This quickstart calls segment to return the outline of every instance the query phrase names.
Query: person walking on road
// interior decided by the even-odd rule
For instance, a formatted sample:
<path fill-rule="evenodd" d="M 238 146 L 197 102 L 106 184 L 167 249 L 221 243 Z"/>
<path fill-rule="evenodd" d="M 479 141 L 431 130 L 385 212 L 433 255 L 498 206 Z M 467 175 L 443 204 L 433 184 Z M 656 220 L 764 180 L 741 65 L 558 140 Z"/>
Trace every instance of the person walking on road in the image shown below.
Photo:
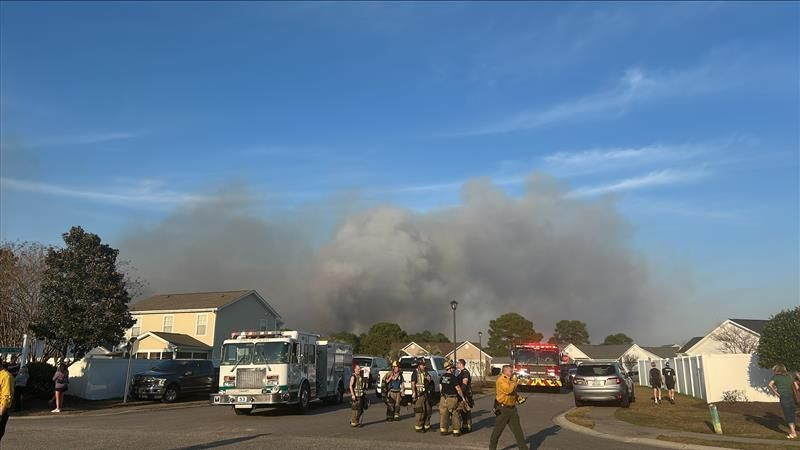
<path fill-rule="evenodd" d="M 364 410 L 364 403 L 365 399 L 364 395 L 365 387 L 365 381 L 359 363 L 355 362 L 353 366 L 353 371 L 348 385 L 351 398 L 352 415 L 350 423 L 351 427 L 359 427 Z"/>
<path fill-rule="evenodd" d="M 64 395 L 67 392 L 69 383 L 69 374 L 66 363 L 61 362 L 52 379 L 55 385 L 55 409 L 50 412 L 55 413 L 60 413 L 63 407 Z"/>
<path fill-rule="evenodd" d="M 13 402 L 15 381 L 13 376 L 7 369 L 7 364 L 4 362 L 0 362 L 0 442 L 3 438 Z"/>
<path fill-rule="evenodd" d="M 461 429 L 462 433 L 468 433 L 472 431 L 472 418 L 471 411 L 474 406 L 474 400 L 472 394 L 472 378 L 470 373 L 466 367 L 466 361 L 463 359 L 459 359 L 457 365 L 458 372 L 457 375 L 458 383 L 462 390 L 464 401 L 460 402 L 458 412 L 461 416 Z"/>
<path fill-rule="evenodd" d="M 779 397 L 781 406 L 785 420 L 789 428 L 789 432 L 787 439 L 797 439 L 796 424 L 796 416 L 795 397 L 793 387 L 794 381 L 787 371 L 786 367 L 782 364 L 778 364 L 773 367 L 774 374 L 768 385 L 775 395 Z"/>
<path fill-rule="evenodd" d="M 651 364 L 651 368 L 649 372 L 649 383 L 652 389 L 653 393 L 653 397 L 655 405 L 660 404 L 661 400 L 662 392 L 661 394 L 662 386 L 662 380 L 661 373 L 656 366 L 656 362 L 654 360 Z"/>
<path fill-rule="evenodd" d="M 14 408 L 14 412 L 20 412 L 23 408 L 23 403 L 26 389 L 29 377 L 28 370 L 28 366 L 21 366 L 18 373 L 15 378 L 14 401 L 13 400 Z"/>
<path fill-rule="evenodd" d="M 427 432 L 431 427 L 430 423 L 432 406 L 430 396 L 433 389 L 433 382 L 426 368 L 426 364 L 424 358 L 418 358 L 418 368 L 412 374 L 411 380 L 412 390 L 412 398 L 414 405 L 414 410 L 416 417 L 415 432 Z"/>
<path fill-rule="evenodd" d="M 665 385 L 668 390 L 669 401 L 671 404 L 675 404 L 675 391 L 676 377 L 675 370 L 669 366 L 671 362 L 667 361 L 664 368 L 662 371 L 663 378 Z"/>
<path fill-rule="evenodd" d="M 450 424 L 452 421 L 452 432 L 454 436 L 460 436 L 461 432 L 461 420 L 459 410 L 459 405 L 463 400 L 463 391 L 454 372 L 454 366 L 448 360 L 444 367 L 446 373 L 442 375 L 440 379 L 441 395 L 439 407 L 440 419 L 440 435 L 446 435 L 450 433 Z"/>
<path fill-rule="evenodd" d="M 386 421 L 399 421 L 400 415 L 400 409 L 401 405 L 403 384 L 405 380 L 401 371 L 398 361 L 392 361 L 392 372 L 388 373 L 382 381 L 381 389 L 384 394 L 387 407 L 386 416 Z"/>
<path fill-rule="evenodd" d="M 502 369 L 502 375 L 497 379 L 496 384 L 495 411 L 496 421 L 490 440 L 489 450 L 496 450 L 499 439 L 505 428 L 507 426 L 511 429 L 516 439 L 518 448 L 522 450 L 528 449 L 523 432 L 521 428 L 519 414 L 517 410 L 517 405 L 521 403 L 517 393 L 518 379 L 512 373 L 512 369 L 511 365 L 504 365 Z"/>

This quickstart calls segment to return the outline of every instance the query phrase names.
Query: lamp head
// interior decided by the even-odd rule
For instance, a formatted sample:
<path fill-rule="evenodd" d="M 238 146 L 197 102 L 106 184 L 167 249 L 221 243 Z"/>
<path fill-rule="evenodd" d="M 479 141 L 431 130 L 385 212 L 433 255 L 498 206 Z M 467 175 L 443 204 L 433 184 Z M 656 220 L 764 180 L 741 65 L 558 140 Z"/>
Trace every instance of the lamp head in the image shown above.
<path fill-rule="evenodd" d="M 459 302 L 455 301 L 456 300 L 450 302 L 451 309 L 455 311 L 457 309 L 458 303 Z"/>

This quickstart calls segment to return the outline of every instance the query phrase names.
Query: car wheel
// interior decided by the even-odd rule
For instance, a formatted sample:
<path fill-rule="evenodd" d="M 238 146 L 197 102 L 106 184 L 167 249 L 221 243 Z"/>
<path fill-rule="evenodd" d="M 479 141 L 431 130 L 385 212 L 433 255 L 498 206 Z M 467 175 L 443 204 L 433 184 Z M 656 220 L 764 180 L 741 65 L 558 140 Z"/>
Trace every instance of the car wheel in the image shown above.
<path fill-rule="evenodd" d="M 575 407 L 581 407 L 586 405 L 586 403 L 575 398 L 574 401 Z"/>
<path fill-rule="evenodd" d="M 248 409 L 242 408 L 234 408 L 234 411 L 236 415 L 250 415 L 254 409 L 255 408 L 246 408 Z"/>
<path fill-rule="evenodd" d="M 301 388 L 299 396 L 299 402 L 298 407 L 299 405 L 300 412 L 304 414 L 309 411 L 310 407 L 310 389 L 307 383 L 304 383 Z"/>
<path fill-rule="evenodd" d="M 173 384 L 166 388 L 162 397 L 162 401 L 166 403 L 171 403 L 175 402 L 178 398 L 180 390 L 178 386 Z"/>
<path fill-rule="evenodd" d="M 630 406 L 630 396 L 627 390 L 620 401 L 620 406 L 623 408 L 629 408 Z"/>

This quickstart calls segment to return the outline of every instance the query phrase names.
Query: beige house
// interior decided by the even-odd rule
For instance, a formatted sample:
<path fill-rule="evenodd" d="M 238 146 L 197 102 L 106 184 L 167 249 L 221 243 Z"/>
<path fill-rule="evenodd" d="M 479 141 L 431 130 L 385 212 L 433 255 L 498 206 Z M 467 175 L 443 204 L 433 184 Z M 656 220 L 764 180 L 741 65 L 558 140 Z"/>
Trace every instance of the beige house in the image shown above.
<path fill-rule="evenodd" d="M 229 337 L 233 331 L 250 330 L 256 331 L 280 329 L 282 325 L 281 317 L 268 302 L 254 290 L 193 293 L 157 295 L 137 302 L 129 308 L 135 323 L 126 333 L 126 339 L 137 337 L 136 358 L 143 359 L 211 359 L 217 364 L 220 358 L 221 342 Z"/>
<path fill-rule="evenodd" d="M 417 343 L 412 341 L 401 348 L 399 353 L 409 356 L 418 356 L 441 355 L 448 360 L 452 361 L 454 357 L 465 360 L 467 369 L 474 375 L 482 376 L 485 368 L 487 376 L 492 363 L 492 357 L 480 349 L 477 344 L 467 341 L 463 342 L 457 346 L 452 343 L 428 342 Z"/>

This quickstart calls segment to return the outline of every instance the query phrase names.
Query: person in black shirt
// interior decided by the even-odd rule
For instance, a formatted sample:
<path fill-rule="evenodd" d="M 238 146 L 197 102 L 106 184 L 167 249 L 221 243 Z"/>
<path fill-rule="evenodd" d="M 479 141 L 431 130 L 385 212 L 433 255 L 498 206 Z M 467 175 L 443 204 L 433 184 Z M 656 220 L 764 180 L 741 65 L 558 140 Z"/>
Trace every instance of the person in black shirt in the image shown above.
<path fill-rule="evenodd" d="M 670 367 L 670 363 L 671 362 L 667 361 L 663 370 L 662 369 L 663 378 L 665 385 L 668 390 L 669 400 L 671 404 L 675 404 L 675 388 L 676 374 L 674 369 Z"/>
<path fill-rule="evenodd" d="M 457 368 L 459 371 L 457 376 L 458 384 L 462 389 L 464 399 L 465 400 L 459 403 L 458 411 L 461 415 L 461 429 L 462 433 L 467 433 L 472 431 L 472 421 L 471 410 L 474 405 L 474 401 L 472 397 L 472 390 L 471 386 L 472 378 L 470 373 L 466 368 L 466 361 L 463 359 L 459 359 L 457 363 Z"/>
<path fill-rule="evenodd" d="M 653 396 L 655 404 L 658 405 L 661 401 L 661 392 L 662 382 L 661 373 L 656 366 L 656 362 L 654 360 L 651 364 L 651 368 L 649 372 L 649 381 L 653 391 Z"/>
<path fill-rule="evenodd" d="M 452 434 L 459 437 L 461 433 L 461 424 L 460 415 L 458 411 L 459 401 L 463 401 L 463 391 L 455 374 L 453 364 L 448 361 L 445 366 L 446 373 L 442 375 L 440 379 L 441 393 L 441 398 L 439 406 L 440 418 L 440 435 L 446 435 L 450 433 L 450 422 L 452 418 Z"/>

